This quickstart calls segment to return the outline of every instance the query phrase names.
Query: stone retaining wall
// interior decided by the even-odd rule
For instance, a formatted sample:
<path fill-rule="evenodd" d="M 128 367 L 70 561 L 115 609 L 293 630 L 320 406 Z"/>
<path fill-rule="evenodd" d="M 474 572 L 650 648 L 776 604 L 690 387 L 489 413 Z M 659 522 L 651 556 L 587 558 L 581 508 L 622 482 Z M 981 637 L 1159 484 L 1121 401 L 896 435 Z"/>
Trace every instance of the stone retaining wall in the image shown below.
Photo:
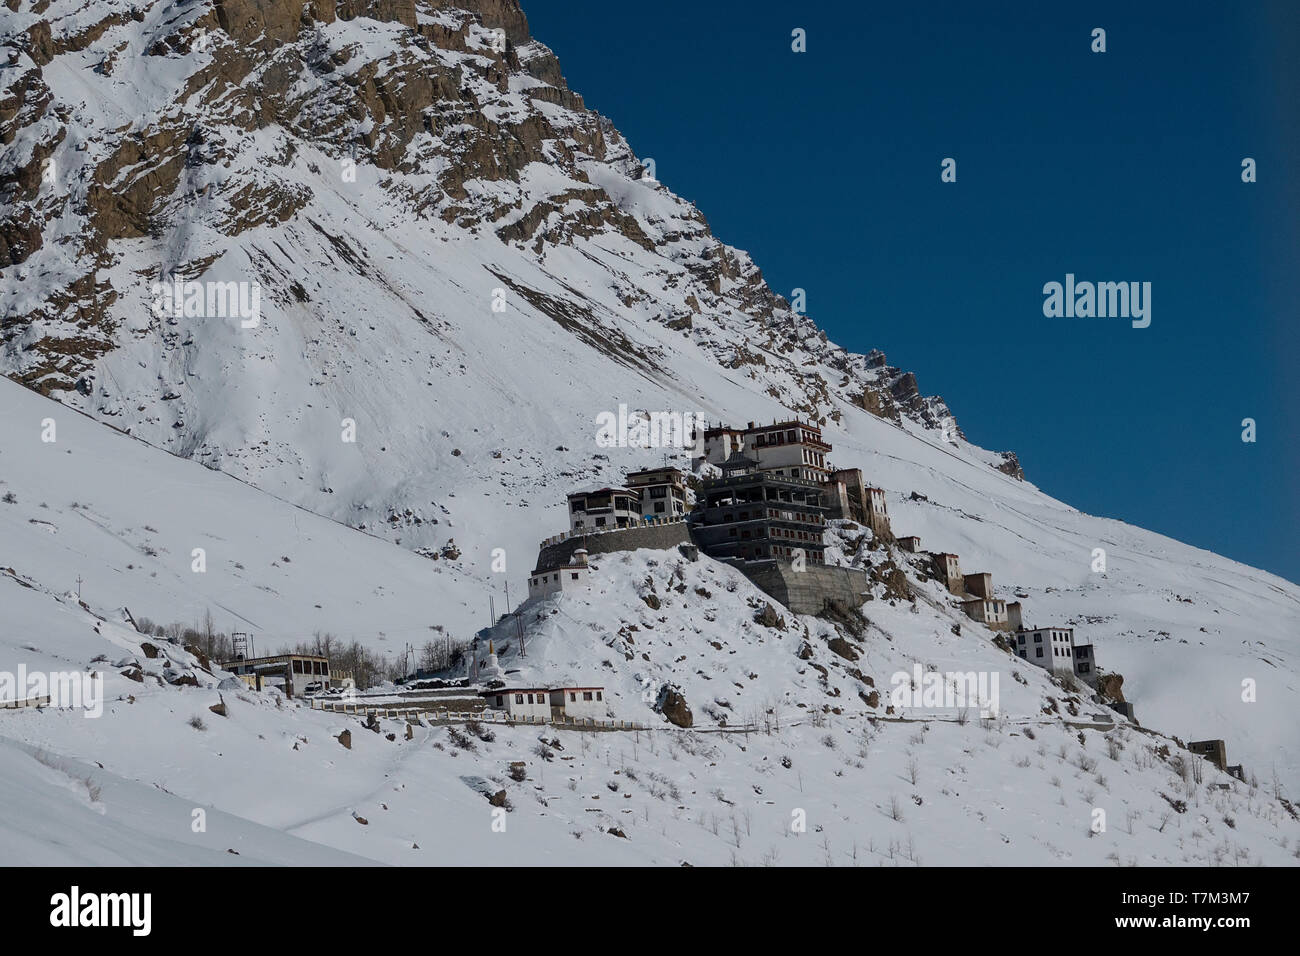
<path fill-rule="evenodd" d="M 642 549 L 665 550 L 692 543 L 687 522 L 677 521 L 662 524 L 621 529 L 571 537 L 559 542 L 542 548 L 539 553 L 536 570 L 542 572 L 562 567 L 570 563 L 574 552 L 580 548 L 585 548 L 590 555 Z"/>
<path fill-rule="evenodd" d="M 808 614 L 820 614 L 828 600 L 836 600 L 855 609 L 860 607 L 864 599 L 862 595 L 872 587 L 871 577 L 863 570 L 832 566 L 808 564 L 804 571 L 795 571 L 789 562 L 773 561 L 758 564 L 736 565 L 754 584 L 795 613 Z"/>

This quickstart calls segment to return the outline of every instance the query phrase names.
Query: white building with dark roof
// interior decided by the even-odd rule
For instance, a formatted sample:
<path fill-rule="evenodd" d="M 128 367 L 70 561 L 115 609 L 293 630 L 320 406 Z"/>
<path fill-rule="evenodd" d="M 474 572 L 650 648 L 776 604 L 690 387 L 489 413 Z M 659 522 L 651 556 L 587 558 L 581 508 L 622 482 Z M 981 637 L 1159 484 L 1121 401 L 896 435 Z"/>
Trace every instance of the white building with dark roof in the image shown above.
<path fill-rule="evenodd" d="M 629 526 L 639 521 L 641 517 L 641 496 L 639 491 L 620 486 L 594 488 L 575 492 L 567 495 L 571 531 L 591 533 Z"/>
<path fill-rule="evenodd" d="M 1024 628 L 1016 633 L 1014 647 L 1018 656 L 1056 674 L 1074 675 L 1076 671 L 1076 659 L 1073 628 L 1069 627 Z M 1095 661 L 1092 657 L 1091 645 L 1084 645 L 1088 647 L 1087 661 L 1092 665 L 1091 669 L 1095 674 Z"/>
<path fill-rule="evenodd" d="M 535 569 L 529 576 L 529 598 L 543 598 L 551 595 L 588 587 L 591 570 L 588 561 L 588 552 L 584 547 L 574 551 L 571 561 L 563 565 L 545 570 Z"/>
<path fill-rule="evenodd" d="M 490 709 L 503 712 L 507 717 L 535 722 L 606 720 L 610 717 L 603 686 L 565 686 L 561 687 L 507 686 L 482 691 L 481 695 Z"/>
<path fill-rule="evenodd" d="M 682 471 L 675 467 L 667 466 L 630 472 L 626 476 L 627 489 L 638 492 L 640 499 L 640 516 L 650 519 L 677 518 L 686 514 L 686 489 Z"/>

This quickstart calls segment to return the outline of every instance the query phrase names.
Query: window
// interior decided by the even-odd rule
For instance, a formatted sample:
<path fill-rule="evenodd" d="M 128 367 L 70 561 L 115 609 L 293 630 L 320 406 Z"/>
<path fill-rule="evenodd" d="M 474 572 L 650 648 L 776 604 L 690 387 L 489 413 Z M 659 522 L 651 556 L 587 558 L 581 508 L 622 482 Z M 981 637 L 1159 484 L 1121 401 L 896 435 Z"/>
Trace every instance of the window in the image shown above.
<path fill-rule="evenodd" d="M 528 695 L 527 693 L 527 703 L 531 704 L 534 703 L 533 694 L 529 693 Z"/>
<path fill-rule="evenodd" d="M 576 572 L 572 572 L 571 575 L 571 579 L 575 581 L 577 581 L 580 575 Z"/>
<path fill-rule="evenodd" d="M 1039 633 L 1034 633 L 1034 640 L 1036 644 L 1043 642 L 1042 641 L 1042 635 Z M 1040 652 L 1039 656 L 1041 656 L 1041 648 Z"/>
<path fill-rule="evenodd" d="M 498 708 L 503 707 L 503 695 L 497 695 L 495 699 L 495 704 Z"/>
<path fill-rule="evenodd" d="M 569 696 L 570 702 L 576 702 L 576 692 L 570 692 Z"/>
<path fill-rule="evenodd" d="M 596 520 L 596 526 L 604 526 L 606 523 L 606 518 L 602 517 L 598 517 Z"/>
<path fill-rule="evenodd" d="M 292 662 L 292 669 L 294 673 L 303 673 L 303 661 L 295 658 Z"/>
<path fill-rule="evenodd" d="M 1036 658 L 1043 658 L 1043 647 L 1038 647 L 1034 650 L 1036 650 Z"/>
<path fill-rule="evenodd" d="M 661 514 L 665 512 L 665 506 L 663 502 L 656 502 L 654 508 L 655 514 Z"/>
<path fill-rule="evenodd" d="M 602 692 L 598 691 L 597 690 L 595 695 L 597 701 L 601 701 L 602 699 Z"/>
<path fill-rule="evenodd" d="M 584 701 L 589 701 L 593 700 L 593 693 L 590 691 L 585 691 L 583 694 Z"/>
<path fill-rule="evenodd" d="M 522 704 L 524 701 L 523 694 L 515 694 L 515 704 Z"/>

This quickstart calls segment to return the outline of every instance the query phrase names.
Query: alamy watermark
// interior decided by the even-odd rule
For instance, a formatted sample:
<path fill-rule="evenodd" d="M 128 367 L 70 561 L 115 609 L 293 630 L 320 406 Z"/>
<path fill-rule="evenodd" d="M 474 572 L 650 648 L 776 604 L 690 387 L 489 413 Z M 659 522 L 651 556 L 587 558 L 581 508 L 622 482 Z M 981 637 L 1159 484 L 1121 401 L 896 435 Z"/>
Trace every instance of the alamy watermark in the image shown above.
<path fill-rule="evenodd" d="M 51 926 L 56 928 L 103 927 L 130 928 L 134 937 L 150 936 L 152 895 L 147 892 L 99 893 L 83 892 L 74 884 L 67 893 L 56 893 L 50 899 L 51 910 L 49 920 Z"/>
<path fill-rule="evenodd" d="M 986 671 L 952 672 L 925 671 L 918 662 L 911 672 L 897 671 L 891 677 L 890 701 L 897 713 L 905 709 L 951 709 L 955 710 L 978 709 L 982 718 L 998 717 L 999 711 L 999 673 Z"/>
<path fill-rule="evenodd" d="M 1074 273 L 1067 273 L 1064 284 L 1052 280 L 1043 286 L 1043 313 L 1045 317 L 1091 318 L 1131 318 L 1133 328 L 1147 328 L 1151 323 L 1152 282 L 1076 282 Z"/>
<path fill-rule="evenodd" d="M 697 456 L 702 455 L 705 420 L 702 414 L 683 412 L 628 410 L 627 404 L 620 404 L 617 411 L 603 411 L 595 416 L 596 444 L 603 448 L 667 448 L 694 449 Z"/>
<path fill-rule="evenodd" d="M 99 718 L 103 712 L 103 675 L 98 672 L 69 671 L 59 672 L 28 671 L 25 664 L 19 664 L 17 672 L 0 671 L 0 709 L 12 707 L 48 707 L 56 709 L 81 709 L 86 718 Z"/>
<path fill-rule="evenodd" d="M 152 283 L 153 311 L 157 317 L 190 318 L 238 318 L 242 328 L 254 328 L 260 324 L 260 283 L 253 281 L 193 281 L 174 276 Z"/>

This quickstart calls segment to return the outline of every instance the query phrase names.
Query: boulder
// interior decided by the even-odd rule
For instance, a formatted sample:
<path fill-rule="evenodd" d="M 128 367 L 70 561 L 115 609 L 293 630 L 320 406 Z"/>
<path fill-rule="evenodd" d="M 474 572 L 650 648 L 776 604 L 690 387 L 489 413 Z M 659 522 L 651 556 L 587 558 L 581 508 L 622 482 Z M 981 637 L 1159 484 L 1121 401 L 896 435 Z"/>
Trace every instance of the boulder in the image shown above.
<path fill-rule="evenodd" d="M 660 690 L 655 709 L 661 713 L 671 723 L 678 727 L 689 728 L 693 726 L 693 715 L 680 688 L 670 684 L 665 686 Z"/>

